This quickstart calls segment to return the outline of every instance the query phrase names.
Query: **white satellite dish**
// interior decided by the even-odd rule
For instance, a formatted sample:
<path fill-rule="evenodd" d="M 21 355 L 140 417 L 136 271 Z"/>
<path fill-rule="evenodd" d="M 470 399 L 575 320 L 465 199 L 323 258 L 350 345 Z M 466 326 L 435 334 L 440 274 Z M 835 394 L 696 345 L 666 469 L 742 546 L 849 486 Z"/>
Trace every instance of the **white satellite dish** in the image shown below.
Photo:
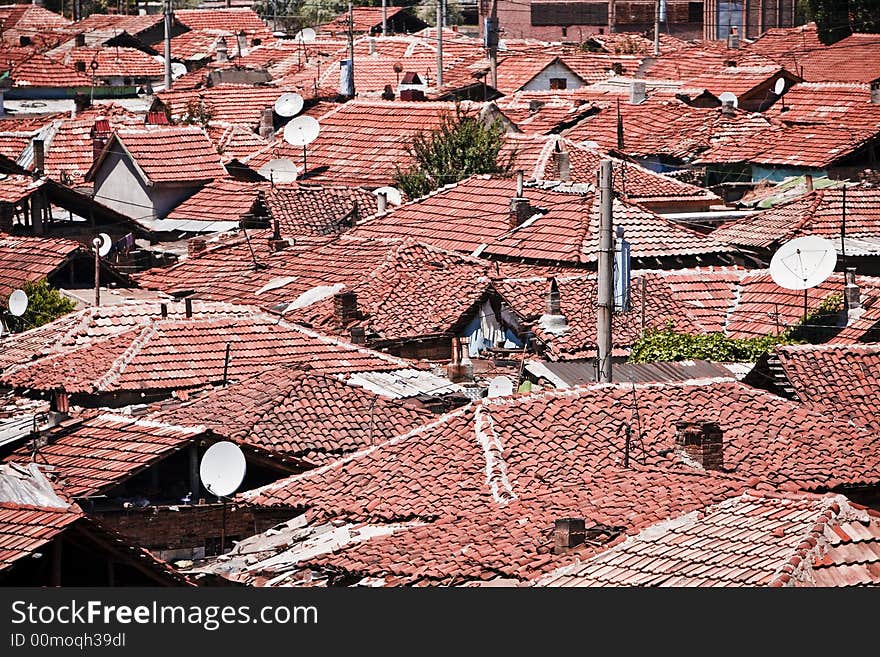
<path fill-rule="evenodd" d="M 246 461 L 243 453 L 237 445 L 228 441 L 222 441 L 214 444 L 206 451 L 202 458 L 199 471 L 201 482 L 210 493 L 218 497 L 228 496 L 235 492 L 243 482 L 246 471 Z"/>
<path fill-rule="evenodd" d="M 775 83 L 774 88 L 774 93 L 778 96 L 782 95 L 785 90 L 786 83 L 784 78 L 778 78 Z"/>
<path fill-rule="evenodd" d="M 293 93 L 285 93 L 278 98 L 274 105 L 274 109 L 275 113 L 282 117 L 288 118 L 296 115 L 302 110 L 304 103 L 303 99 L 299 94 Z"/>
<path fill-rule="evenodd" d="M 305 42 L 314 41 L 317 35 L 315 30 L 307 27 L 303 29 L 296 33 L 294 39 L 301 42 Z"/>
<path fill-rule="evenodd" d="M 304 115 L 295 118 L 288 122 L 284 129 L 284 138 L 286 142 L 294 146 L 300 146 L 304 147 L 313 142 L 317 137 L 320 131 L 320 127 L 318 121 L 310 116 Z"/>
<path fill-rule="evenodd" d="M 102 257 L 106 256 L 110 251 L 112 247 L 112 239 L 107 233 L 101 233 L 93 239 L 93 244 L 98 251 L 98 254 Z"/>
<path fill-rule="evenodd" d="M 298 276 L 287 276 L 285 277 L 277 277 L 272 279 L 254 293 L 257 296 L 269 291 L 279 289 L 297 280 Z"/>
<path fill-rule="evenodd" d="M 775 283 L 783 288 L 793 290 L 806 290 L 822 283 L 835 269 L 837 258 L 835 247 L 829 240 L 816 236 L 807 236 L 792 240 L 782 245 L 772 257 L 770 265 L 770 274 Z"/>
<path fill-rule="evenodd" d="M 492 379 L 489 384 L 487 396 L 490 398 L 509 396 L 513 394 L 514 387 L 512 382 L 507 376 L 499 376 Z"/>
<path fill-rule="evenodd" d="M 401 193 L 396 187 L 386 186 L 375 189 L 373 193 L 377 196 L 382 193 L 386 194 L 387 202 L 392 205 L 399 206 L 402 204 L 402 197 Z"/>
<path fill-rule="evenodd" d="M 736 95 L 731 92 L 723 92 L 718 97 L 722 104 L 727 102 L 731 102 L 734 108 L 738 107 L 738 99 Z"/>
<path fill-rule="evenodd" d="M 186 66 L 182 63 L 178 62 L 172 62 L 171 67 L 172 79 L 176 79 L 188 73 Z"/>
<path fill-rule="evenodd" d="M 285 158 L 280 158 L 269 161 L 258 170 L 258 173 L 266 179 L 276 183 L 291 183 L 296 181 L 299 171 L 295 163 L 289 159 Z"/>
<path fill-rule="evenodd" d="M 20 289 L 16 289 L 10 294 L 8 301 L 8 309 L 11 315 L 19 317 L 22 316 L 27 309 L 29 301 L 26 293 Z"/>

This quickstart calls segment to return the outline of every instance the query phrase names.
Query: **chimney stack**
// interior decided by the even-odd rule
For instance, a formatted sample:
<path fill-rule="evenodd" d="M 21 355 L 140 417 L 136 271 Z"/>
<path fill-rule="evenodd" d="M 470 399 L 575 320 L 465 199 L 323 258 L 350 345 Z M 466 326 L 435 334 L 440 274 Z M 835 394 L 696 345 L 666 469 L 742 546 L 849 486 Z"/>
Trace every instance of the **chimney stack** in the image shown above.
<path fill-rule="evenodd" d="M 242 30 L 236 35 L 237 53 L 237 57 L 240 58 L 243 56 L 243 52 L 247 45 L 247 38 L 246 33 Z"/>
<path fill-rule="evenodd" d="M 557 180 L 564 182 L 569 182 L 571 166 L 570 161 L 570 156 L 568 152 L 562 149 L 561 145 L 557 143 L 556 148 L 553 153 L 553 159 L 555 167 L 555 175 Z"/>
<path fill-rule="evenodd" d="M 375 55 L 376 53 L 376 39 L 373 37 L 369 37 L 368 40 L 369 54 L 371 55 Z"/>
<path fill-rule="evenodd" d="M 511 199 L 509 218 L 509 225 L 511 229 L 515 228 L 521 225 L 530 217 L 531 209 L 528 199 L 516 197 Z"/>
<path fill-rule="evenodd" d="M 334 295 L 334 315 L 338 325 L 343 328 L 350 323 L 358 319 L 358 314 L 357 293 L 350 291 L 338 293 Z"/>
<path fill-rule="evenodd" d="M 554 528 L 554 540 L 553 553 L 558 555 L 566 553 L 571 549 L 583 544 L 586 536 L 585 523 L 585 519 L 581 518 L 560 518 L 555 521 Z"/>
<path fill-rule="evenodd" d="M 718 423 L 698 420 L 696 421 L 682 421 L 676 422 L 675 446 L 675 453 L 684 464 L 706 470 L 723 470 L 723 434 Z"/>
<path fill-rule="evenodd" d="M 76 93 L 74 96 L 74 110 L 77 115 L 80 114 L 87 109 L 91 105 L 89 96 L 83 93 Z"/>
<path fill-rule="evenodd" d="M 75 46 L 78 47 L 83 47 L 86 45 L 85 38 L 85 33 L 80 33 L 75 36 Z"/>
<path fill-rule="evenodd" d="M 805 186 L 807 192 L 811 192 L 814 190 L 813 177 L 811 174 L 805 174 Z"/>
<path fill-rule="evenodd" d="M 195 237 L 190 239 L 187 245 L 188 247 L 188 257 L 193 258 L 198 257 L 207 251 L 207 244 L 204 238 Z"/>
<path fill-rule="evenodd" d="M 45 142 L 41 139 L 33 139 L 32 143 L 33 155 L 33 171 L 36 176 L 41 176 L 45 170 Z"/>
<path fill-rule="evenodd" d="M 259 129 L 259 136 L 266 141 L 271 141 L 274 135 L 273 119 L 273 113 L 274 111 L 272 107 L 268 107 L 262 111 Z"/>
<path fill-rule="evenodd" d="M 85 73 L 86 69 L 86 65 L 85 61 L 78 60 L 74 62 L 74 67 L 77 72 Z"/>
<path fill-rule="evenodd" d="M 50 404 L 50 411 L 56 413 L 67 415 L 69 412 L 69 399 L 67 391 L 62 387 L 57 387 L 53 392 Z"/>
<path fill-rule="evenodd" d="M 168 312 L 168 308 L 167 304 L 163 303 L 161 304 L 160 305 L 160 312 L 161 316 L 163 319 L 167 318 Z"/>
<path fill-rule="evenodd" d="M 729 49 L 738 49 L 740 45 L 740 37 L 738 33 L 738 28 L 735 26 L 731 26 L 727 41 Z"/>
<path fill-rule="evenodd" d="M 561 315 L 561 298 L 556 278 L 552 276 L 547 277 L 548 285 L 548 290 L 546 296 L 546 314 L 554 316 Z"/>
<path fill-rule="evenodd" d="M 518 170 L 516 173 L 516 198 L 523 198 L 524 188 L 524 174 L 523 170 Z"/>
<path fill-rule="evenodd" d="M 224 63 L 228 62 L 228 48 L 225 37 L 222 36 L 217 39 L 215 61 L 218 63 Z"/>
<path fill-rule="evenodd" d="M 870 104 L 880 104 L 880 78 L 871 83 L 870 88 Z"/>
<path fill-rule="evenodd" d="M 630 104 L 640 104 L 647 99 L 646 84 L 644 80 L 632 80 L 630 87 Z"/>
<path fill-rule="evenodd" d="M 462 380 L 460 361 L 460 344 L 456 335 L 451 338 L 451 351 L 450 362 L 447 368 L 447 377 L 453 382 L 458 382 Z"/>
<path fill-rule="evenodd" d="M 190 319 L 193 315 L 192 299 L 187 297 L 185 300 L 185 316 Z"/>
<path fill-rule="evenodd" d="M 381 192 L 377 194 L 378 207 L 377 208 L 377 214 L 380 216 L 384 216 L 387 212 L 387 192 Z"/>
<path fill-rule="evenodd" d="M 862 314 L 860 295 L 860 289 L 856 281 L 856 267 L 847 267 L 845 274 L 845 288 L 844 292 L 847 312 L 848 316 L 847 321 L 849 322 L 855 319 Z"/>
<path fill-rule="evenodd" d="M 352 344 L 359 345 L 364 345 L 366 342 L 366 332 L 364 327 L 359 326 L 351 327 L 350 335 Z"/>
<path fill-rule="evenodd" d="M 728 101 L 723 101 L 721 109 L 721 114 L 724 116 L 731 117 L 735 116 L 736 112 L 734 106 L 733 101 L 726 100 Z"/>

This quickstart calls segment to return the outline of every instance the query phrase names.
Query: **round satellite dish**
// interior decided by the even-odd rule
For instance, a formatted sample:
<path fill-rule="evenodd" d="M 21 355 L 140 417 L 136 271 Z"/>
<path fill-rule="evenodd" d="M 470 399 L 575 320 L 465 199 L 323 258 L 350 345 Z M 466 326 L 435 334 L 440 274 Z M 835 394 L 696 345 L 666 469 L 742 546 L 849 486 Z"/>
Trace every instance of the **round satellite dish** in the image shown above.
<path fill-rule="evenodd" d="M 775 82 L 774 89 L 774 93 L 777 95 L 782 95 L 785 90 L 786 83 L 784 78 L 780 78 Z"/>
<path fill-rule="evenodd" d="M 266 179 L 278 183 L 291 183 L 296 181 L 298 174 L 298 169 L 294 162 L 286 158 L 278 158 L 270 161 L 261 167 L 257 172 Z"/>
<path fill-rule="evenodd" d="M 16 289 L 11 294 L 8 300 L 8 311 L 14 316 L 20 317 L 24 314 L 28 306 L 29 300 L 25 292 L 20 289 Z"/>
<path fill-rule="evenodd" d="M 814 287 L 827 279 L 836 266 L 837 256 L 834 245 L 826 239 L 816 236 L 807 236 L 792 240 L 782 245 L 772 257 L 770 265 L 770 274 L 775 283 L 783 288 L 793 290 L 804 290 Z"/>
<path fill-rule="evenodd" d="M 274 105 L 274 112 L 280 116 L 288 118 L 296 115 L 302 110 L 304 102 L 302 97 L 298 94 L 294 93 L 285 93 L 277 99 Z"/>
<path fill-rule="evenodd" d="M 399 206 L 402 204 L 402 197 L 401 193 L 396 187 L 386 186 L 375 189 L 373 193 L 377 196 L 382 193 L 386 194 L 387 202 L 392 205 Z"/>
<path fill-rule="evenodd" d="M 305 28 L 296 33 L 295 40 L 302 42 L 307 42 L 315 40 L 317 35 L 314 29 L 310 28 Z"/>
<path fill-rule="evenodd" d="M 736 95 L 731 92 L 724 92 L 719 95 L 719 99 L 723 104 L 727 102 L 732 102 L 733 107 L 738 107 L 738 99 Z"/>
<path fill-rule="evenodd" d="M 503 376 L 499 376 L 492 379 L 489 384 L 487 396 L 491 398 L 508 396 L 512 394 L 514 389 L 512 381 L 507 377 Z"/>
<path fill-rule="evenodd" d="M 200 478 L 202 483 L 211 494 L 220 497 L 228 496 L 235 492 L 242 483 L 246 472 L 246 461 L 243 453 L 237 445 L 228 441 L 222 441 L 214 444 L 203 455 L 200 465 Z"/>
<path fill-rule="evenodd" d="M 186 67 L 183 63 L 177 62 L 171 62 L 171 68 L 172 78 L 176 79 L 188 73 L 188 71 Z"/>
<path fill-rule="evenodd" d="M 107 233 L 101 233 L 93 239 L 93 243 L 96 247 L 100 256 L 102 257 L 107 255 L 110 251 L 112 247 L 112 239 Z"/>
<path fill-rule="evenodd" d="M 305 146 L 313 142 L 317 137 L 320 131 L 320 127 L 317 120 L 310 116 L 304 115 L 295 118 L 288 122 L 284 129 L 284 138 L 286 142 L 294 146 Z"/>

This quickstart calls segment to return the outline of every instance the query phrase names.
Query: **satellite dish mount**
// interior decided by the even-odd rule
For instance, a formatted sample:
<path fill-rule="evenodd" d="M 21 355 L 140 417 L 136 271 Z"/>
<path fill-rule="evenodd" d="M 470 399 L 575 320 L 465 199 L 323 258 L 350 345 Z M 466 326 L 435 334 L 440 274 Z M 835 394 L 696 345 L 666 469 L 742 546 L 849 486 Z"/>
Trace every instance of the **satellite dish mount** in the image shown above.
<path fill-rule="evenodd" d="M 199 470 L 200 480 L 205 489 L 220 500 L 222 504 L 221 543 L 221 553 L 225 552 L 226 514 L 226 501 L 242 484 L 246 471 L 246 461 L 242 450 L 234 443 L 227 441 L 222 441 L 211 445 L 202 457 Z"/>
<path fill-rule="evenodd" d="M 803 318 L 805 322 L 808 314 L 808 289 L 818 286 L 830 276 L 836 266 L 837 256 L 834 245 L 826 239 L 816 236 L 806 236 L 789 241 L 782 245 L 772 257 L 770 265 L 770 274 L 775 283 L 783 288 L 793 290 L 804 290 L 804 311 Z"/>

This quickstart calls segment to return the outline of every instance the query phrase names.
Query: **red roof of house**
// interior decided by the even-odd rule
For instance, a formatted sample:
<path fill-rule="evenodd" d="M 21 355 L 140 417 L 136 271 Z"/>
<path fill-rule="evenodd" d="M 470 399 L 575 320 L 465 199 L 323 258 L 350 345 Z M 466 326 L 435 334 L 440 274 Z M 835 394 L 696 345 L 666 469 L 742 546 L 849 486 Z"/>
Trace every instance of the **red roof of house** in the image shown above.
<path fill-rule="evenodd" d="M 64 266 L 75 254 L 86 251 L 78 242 L 59 238 L 14 236 L 0 233 L 0 298 L 5 299 L 13 289 L 21 287 L 25 282 L 37 282 Z M 29 180 L 18 180 L 17 184 L 23 186 L 28 184 Z M 30 192 L 25 186 L 19 193 L 26 195 Z M 0 197 L 4 190 L 4 185 L 0 182 Z M 1 197 L 2 201 L 11 202 Z"/>
<path fill-rule="evenodd" d="M 242 159 L 267 146 L 268 142 L 261 137 L 247 126 L 236 124 L 228 124 L 214 123 L 208 125 L 207 130 L 209 137 L 216 147 L 221 156 L 224 165 L 234 159 Z"/>
<path fill-rule="evenodd" d="M 173 12 L 176 20 L 193 30 L 218 30 L 231 31 L 237 33 L 243 31 L 250 37 L 257 37 L 263 39 L 271 39 L 272 35 L 267 26 L 252 9 L 212 9 L 208 10 L 192 9 L 178 9 Z"/>
<path fill-rule="evenodd" d="M 0 572 L 12 566 L 17 560 L 30 555 L 52 541 L 70 525 L 84 516 L 81 510 L 76 504 L 60 508 L 42 507 L 4 502 L 0 502 Z"/>
<path fill-rule="evenodd" d="M 725 224 L 713 232 L 713 237 L 720 241 L 736 245 L 769 248 L 794 238 L 807 235 L 817 235 L 831 239 L 839 238 L 844 205 L 844 192 L 846 200 L 846 236 L 851 237 L 880 237 L 880 189 L 855 187 L 844 190 L 838 188 L 817 190 L 789 202 L 775 206 L 763 212 Z"/>
<path fill-rule="evenodd" d="M 880 514 L 850 502 L 842 495 L 775 494 L 750 492 L 703 510 L 659 523 L 581 563 L 561 568 L 539 579 L 535 585 L 557 587 L 623 586 L 771 586 L 836 586 L 877 585 L 880 581 L 877 571 L 880 560 Z"/>
<path fill-rule="evenodd" d="M 134 476 L 156 462 L 183 448 L 205 431 L 204 427 L 181 426 L 108 413 L 91 417 L 71 428 L 54 431 L 35 456 L 26 444 L 5 457 L 5 462 L 20 462 L 32 460 L 55 469 L 58 483 L 66 495 L 76 498 L 101 494 Z"/>
<path fill-rule="evenodd" d="M 377 196 L 361 188 L 334 186 L 276 184 L 268 189 L 265 201 L 273 219 L 278 220 L 282 235 L 330 235 L 342 232 L 359 219 L 374 214 L 377 210 Z"/>
<path fill-rule="evenodd" d="M 353 30 L 355 34 L 369 33 L 375 26 L 381 28 L 383 8 L 379 7 L 354 7 L 352 11 L 353 17 Z M 332 20 L 324 24 L 317 26 L 317 31 L 322 34 L 348 34 L 348 27 L 349 13 L 345 11 Z M 386 18 L 390 19 L 408 7 L 400 7 L 388 6 L 386 10 Z"/>
<path fill-rule="evenodd" d="M 382 398 L 355 386 L 348 385 L 334 377 L 315 373 L 295 367 L 285 366 L 262 372 L 257 376 L 215 391 L 172 410 L 154 414 L 154 419 L 189 426 L 200 424 L 226 439 L 297 457 L 316 465 L 323 465 L 349 453 L 376 445 L 428 422 L 435 416 L 429 411 Z"/>
<path fill-rule="evenodd" d="M 726 92 L 733 93 L 739 98 L 747 95 L 758 87 L 766 83 L 771 83 L 788 72 L 780 66 L 771 66 L 750 67 L 730 66 L 702 74 L 692 78 L 685 79 L 682 84 L 683 88 L 703 89 L 716 96 Z"/>
<path fill-rule="evenodd" d="M 874 127 L 880 131 L 880 105 L 870 102 L 870 87 L 866 84 L 844 83 L 800 83 L 785 93 L 784 102 L 777 103 L 767 113 L 787 124 L 816 124 L 837 127 L 848 127 L 858 130 Z"/>
<path fill-rule="evenodd" d="M 20 61 L 13 66 L 10 75 L 14 87 L 41 87 L 46 88 L 91 87 L 93 82 L 91 77 L 86 73 L 80 73 L 72 66 L 67 66 L 59 61 L 39 53 L 34 54 Z"/>
<path fill-rule="evenodd" d="M 74 346 L 5 370 L 1 378 L 12 387 L 49 390 L 62 385 L 69 393 L 97 394 L 127 391 L 168 390 L 206 386 L 223 380 L 225 373 L 232 381 L 244 378 L 283 363 L 309 363 L 315 371 L 331 373 L 399 369 L 403 361 L 327 338 L 255 311 L 246 318 L 231 317 L 223 319 L 210 318 L 158 319 L 143 327 L 103 338 L 90 340 L 82 346 Z M 231 346 L 228 367 L 226 359 L 227 344 Z"/>
<path fill-rule="evenodd" d="M 548 134 L 576 122 L 588 114 L 598 110 L 594 104 L 570 94 L 562 95 L 555 91 L 526 91 L 513 94 L 494 101 L 500 112 L 521 131 L 527 134 Z"/>
<path fill-rule="evenodd" d="M 880 352 L 880 345 L 796 345 L 776 348 L 774 355 L 782 368 L 787 386 L 793 391 L 797 399 L 810 408 L 848 419 L 855 424 L 876 431 L 880 431 Z"/>
<path fill-rule="evenodd" d="M 201 128 L 188 126 L 173 127 L 159 126 L 146 126 L 140 129 L 122 129 L 116 131 L 90 172 L 90 176 L 116 144 L 120 144 L 142 174 L 148 184 L 205 181 L 226 176 L 226 171 L 214 146 Z"/>
<path fill-rule="evenodd" d="M 18 45 L 20 36 L 29 36 L 36 44 L 48 37 L 51 38 L 71 24 L 70 20 L 41 6 L 33 4 L 12 4 L 0 6 L 0 25 L 3 41 L 12 45 Z"/>
<path fill-rule="evenodd" d="M 133 36 L 163 22 L 164 18 L 162 14 L 129 15 L 115 14 L 104 14 L 96 13 L 72 24 L 71 29 L 78 33 L 112 29 L 119 32 L 124 31 Z"/>
<path fill-rule="evenodd" d="M 804 489 L 880 479 L 880 462 L 868 445 L 870 437 L 828 416 L 807 411 L 799 405 L 734 382 L 704 382 L 629 386 L 596 386 L 568 391 L 484 401 L 440 418 L 437 422 L 329 465 L 244 494 L 251 503 L 306 511 L 310 524 L 333 520 L 378 526 L 404 521 L 430 523 L 427 529 L 396 534 L 319 557 L 318 562 L 365 575 L 402 577 L 407 583 L 485 578 L 501 572 L 523 580 L 553 567 L 547 530 L 555 517 L 587 517 L 587 524 L 602 523 L 633 533 L 663 519 L 704 508 L 761 481 Z M 679 465 L 673 450 L 674 423 L 690 416 L 718 422 L 724 433 L 724 467 L 736 476 L 710 473 Z M 620 422 L 633 422 L 636 409 L 651 409 L 651 421 L 642 425 L 642 444 L 631 452 L 630 468 L 623 468 L 624 437 Z M 407 565 L 398 557 L 408 548 Z"/>
<path fill-rule="evenodd" d="M 262 112 L 272 107 L 277 99 L 289 89 L 271 86 L 251 86 L 228 84 L 220 84 L 212 87 L 201 89 L 173 90 L 159 93 L 158 96 L 165 105 L 170 107 L 172 118 L 180 119 L 186 115 L 188 101 L 202 101 L 209 112 L 211 124 L 239 124 L 256 130 L 259 125 Z"/>
<path fill-rule="evenodd" d="M 583 264 L 595 261 L 597 256 L 599 209 L 596 193 L 577 194 L 527 185 L 523 191 L 534 211 L 531 219 L 512 230 L 510 223 L 510 200 L 515 194 L 514 179 L 477 175 L 456 184 L 449 185 L 394 210 L 383 217 L 374 217 L 356 227 L 354 234 L 366 237 L 410 237 L 445 249 L 488 254 L 511 258 Z M 615 198 L 614 205 L 615 224 L 624 227 L 634 258 L 665 257 L 703 253 L 720 253 L 726 250 L 710 238 L 671 222 L 638 206 Z"/>
<path fill-rule="evenodd" d="M 67 66 L 74 67 L 76 62 L 83 62 L 86 66 L 86 76 L 90 76 L 92 70 L 91 66 L 92 62 L 97 62 L 98 66 L 93 73 L 99 78 L 111 77 L 154 78 L 161 78 L 164 74 L 164 66 L 162 62 L 142 51 L 134 48 L 116 47 L 93 48 L 83 47 L 75 47 L 58 54 L 57 59 Z"/>

